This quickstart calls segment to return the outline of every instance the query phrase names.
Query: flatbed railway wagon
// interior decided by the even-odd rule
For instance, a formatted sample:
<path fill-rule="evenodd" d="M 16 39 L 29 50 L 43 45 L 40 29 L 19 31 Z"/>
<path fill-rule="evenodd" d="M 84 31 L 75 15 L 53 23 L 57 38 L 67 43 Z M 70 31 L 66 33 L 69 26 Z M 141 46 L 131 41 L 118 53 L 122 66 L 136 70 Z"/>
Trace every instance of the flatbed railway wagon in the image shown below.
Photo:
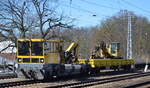
<path fill-rule="evenodd" d="M 102 70 L 106 69 L 119 70 L 133 70 L 134 68 L 135 61 L 132 59 L 88 59 L 90 60 L 84 59 L 79 59 L 79 64 L 86 64 L 90 65 L 90 66 L 92 73 L 99 73 L 101 69 Z"/>

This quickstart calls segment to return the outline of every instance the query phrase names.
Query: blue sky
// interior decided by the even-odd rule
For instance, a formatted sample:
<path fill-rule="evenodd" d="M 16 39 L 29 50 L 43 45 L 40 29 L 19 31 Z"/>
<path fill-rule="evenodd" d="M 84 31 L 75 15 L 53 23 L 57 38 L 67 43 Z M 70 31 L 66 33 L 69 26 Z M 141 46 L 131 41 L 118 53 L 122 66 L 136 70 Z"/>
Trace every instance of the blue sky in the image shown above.
<path fill-rule="evenodd" d="M 59 4 L 59 10 L 60 10 L 66 15 L 67 15 L 72 18 L 76 18 L 75 19 L 74 25 L 77 27 L 86 27 L 95 26 L 99 24 L 100 24 L 101 21 L 113 15 L 114 15 L 121 10 L 126 9 L 130 11 L 133 11 L 135 14 L 146 17 L 150 19 L 150 4 L 149 6 L 150 0 L 58 0 Z M 97 16 L 92 16 L 95 15 Z"/>

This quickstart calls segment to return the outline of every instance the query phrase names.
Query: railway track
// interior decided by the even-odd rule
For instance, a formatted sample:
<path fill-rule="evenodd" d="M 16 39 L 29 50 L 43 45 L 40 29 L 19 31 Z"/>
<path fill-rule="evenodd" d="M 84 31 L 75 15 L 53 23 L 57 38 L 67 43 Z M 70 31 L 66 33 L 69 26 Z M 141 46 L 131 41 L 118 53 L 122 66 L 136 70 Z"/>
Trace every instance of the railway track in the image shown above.
<path fill-rule="evenodd" d="M 5 79 L 17 78 L 17 74 L 15 73 L 4 73 L 2 74 L 1 72 L 0 76 L 0 80 Z"/>
<path fill-rule="evenodd" d="M 78 82 L 74 82 L 70 83 L 72 82 L 66 84 L 65 81 L 63 85 L 60 81 L 60 83 L 58 82 L 57 84 L 58 79 L 57 81 L 56 79 L 54 84 L 53 81 L 49 81 L 37 80 L 38 81 L 30 80 L 25 80 L 10 82 L 0 83 L 0 88 L 11 87 L 20 87 L 24 86 L 22 87 L 27 88 L 25 87 L 29 85 L 32 86 L 32 84 L 34 88 L 35 86 L 35 88 L 40 86 L 43 85 L 49 85 L 45 87 L 50 88 L 61 88 L 65 87 L 66 88 L 66 87 L 71 88 L 86 87 L 90 87 L 91 86 L 103 84 L 108 83 L 114 82 L 117 81 L 115 82 L 122 80 L 129 79 L 133 79 L 139 77 L 150 76 L 150 72 L 145 73 L 139 72 L 141 73 L 134 73 L 123 75 L 118 75 L 120 76 L 116 75 L 118 76 L 109 77 L 101 79 L 96 79 L 82 80 L 81 82 L 81 80 Z M 52 85 L 54 86 L 50 86 L 50 84 Z M 66 79 L 67 80 L 62 80 L 64 81 L 68 80 Z"/>
<path fill-rule="evenodd" d="M 143 82 L 138 83 L 131 85 L 123 87 L 126 88 L 139 88 L 137 87 L 142 88 L 149 88 L 150 86 L 150 81 L 145 81 Z"/>
<path fill-rule="evenodd" d="M 102 84 L 114 82 L 123 80 L 132 79 L 145 76 L 150 76 L 150 72 L 146 72 L 148 73 L 140 73 L 129 75 L 122 76 L 112 77 L 104 79 L 91 80 L 78 82 L 77 83 L 73 83 L 61 85 L 52 86 L 46 87 L 49 88 L 77 88 L 88 87 Z M 129 88 L 134 88 L 132 86 L 130 87 L 126 87 Z"/>
<path fill-rule="evenodd" d="M 17 86 L 26 85 L 37 83 L 43 82 L 40 80 L 36 80 L 38 81 L 32 80 L 20 80 L 22 81 L 17 81 L 4 83 L 0 83 L 0 88 L 11 87 Z"/>

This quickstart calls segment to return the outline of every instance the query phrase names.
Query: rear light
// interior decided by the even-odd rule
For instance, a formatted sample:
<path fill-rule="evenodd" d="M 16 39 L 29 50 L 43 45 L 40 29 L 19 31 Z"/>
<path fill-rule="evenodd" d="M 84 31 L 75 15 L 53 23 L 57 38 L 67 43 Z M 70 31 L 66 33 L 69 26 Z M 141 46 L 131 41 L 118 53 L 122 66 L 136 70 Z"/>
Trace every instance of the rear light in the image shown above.
<path fill-rule="evenodd" d="M 40 61 L 40 63 L 44 63 L 44 58 L 41 58 Z"/>

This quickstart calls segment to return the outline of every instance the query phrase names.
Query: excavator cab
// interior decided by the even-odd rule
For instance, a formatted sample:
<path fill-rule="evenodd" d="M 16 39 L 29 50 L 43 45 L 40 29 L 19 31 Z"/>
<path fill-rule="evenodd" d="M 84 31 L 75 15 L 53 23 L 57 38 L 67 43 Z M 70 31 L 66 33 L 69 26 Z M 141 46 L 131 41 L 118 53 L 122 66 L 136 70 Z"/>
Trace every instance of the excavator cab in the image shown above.
<path fill-rule="evenodd" d="M 103 40 L 101 43 L 96 46 L 94 52 L 92 53 L 92 57 L 90 58 L 95 59 L 119 59 L 120 57 L 120 43 L 116 42 L 112 42 L 111 44 L 106 44 Z"/>
<path fill-rule="evenodd" d="M 115 57 L 121 56 L 120 55 L 120 43 L 116 42 L 112 42 L 110 45 L 109 50 L 110 54 Z"/>

